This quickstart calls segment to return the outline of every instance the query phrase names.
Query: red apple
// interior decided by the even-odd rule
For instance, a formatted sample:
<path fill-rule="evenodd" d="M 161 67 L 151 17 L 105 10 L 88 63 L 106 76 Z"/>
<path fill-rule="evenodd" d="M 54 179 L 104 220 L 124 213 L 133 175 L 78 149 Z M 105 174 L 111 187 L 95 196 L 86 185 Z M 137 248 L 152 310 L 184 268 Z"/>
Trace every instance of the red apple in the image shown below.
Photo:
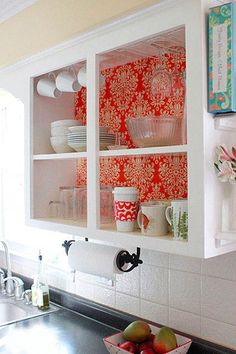
<path fill-rule="evenodd" d="M 140 354 L 155 354 L 154 350 L 150 348 L 148 349 L 143 350 Z"/>
<path fill-rule="evenodd" d="M 146 341 L 142 343 L 139 344 L 138 349 L 138 353 L 140 353 L 145 350 L 148 349 L 152 349 L 153 347 L 153 342 L 151 340 L 147 340 L 149 341 Z"/>
<path fill-rule="evenodd" d="M 130 341 L 127 341 L 119 345 L 120 348 L 126 350 L 131 353 L 136 353 L 137 349 L 136 344 Z"/>

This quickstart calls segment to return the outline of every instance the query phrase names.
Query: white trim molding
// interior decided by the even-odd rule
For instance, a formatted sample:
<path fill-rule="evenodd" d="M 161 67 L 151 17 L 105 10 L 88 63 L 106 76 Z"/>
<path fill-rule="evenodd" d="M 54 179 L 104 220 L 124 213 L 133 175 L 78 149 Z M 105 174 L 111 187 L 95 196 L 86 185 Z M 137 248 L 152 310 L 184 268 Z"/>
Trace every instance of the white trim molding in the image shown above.
<path fill-rule="evenodd" d="M 34 3 L 39 0 L 1 0 L 0 9 L 0 24 L 8 19 L 13 16 L 20 12 L 26 8 L 34 4 Z"/>

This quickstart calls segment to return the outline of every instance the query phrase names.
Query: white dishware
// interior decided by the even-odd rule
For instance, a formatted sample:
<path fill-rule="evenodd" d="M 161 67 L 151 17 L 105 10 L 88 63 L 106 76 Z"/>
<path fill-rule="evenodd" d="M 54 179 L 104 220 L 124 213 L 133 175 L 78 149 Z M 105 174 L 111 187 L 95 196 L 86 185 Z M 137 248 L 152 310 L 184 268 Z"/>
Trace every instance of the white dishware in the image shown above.
<path fill-rule="evenodd" d="M 87 85 L 87 76 L 86 67 L 84 66 L 80 68 L 77 75 L 78 82 L 79 82 L 81 86 L 86 87 Z M 104 86 L 105 82 L 105 80 L 104 76 L 100 74 L 99 79 L 99 84 L 100 88 Z"/>
<path fill-rule="evenodd" d="M 56 87 L 55 80 L 53 77 L 45 77 L 47 78 L 42 78 L 38 81 L 37 86 L 36 88 L 39 95 L 42 96 L 53 98 L 57 98 L 61 96 L 62 92 Z"/>
<path fill-rule="evenodd" d="M 68 146 L 67 139 L 67 137 L 65 136 L 59 136 L 55 137 L 50 137 L 50 142 L 53 149 L 56 153 L 63 153 L 68 152 L 72 152 L 75 150 L 72 147 Z"/>
<path fill-rule="evenodd" d="M 85 152 L 87 148 L 86 142 L 85 144 L 81 144 L 68 142 L 68 146 L 74 150 L 78 152 Z"/>
<path fill-rule="evenodd" d="M 115 216 L 117 231 L 126 232 L 130 232 L 134 230 L 137 217 L 138 201 L 137 196 L 138 198 L 138 190 L 134 187 L 115 187 L 113 192 L 114 196 L 115 212 Z"/>
<path fill-rule="evenodd" d="M 65 92 L 77 92 L 81 89 L 81 85 L 80 85 L 74 72 L 72 72 L 68 70 L 64 70 L 59 73 L 56 78 L 56 86 L 60 91 Z"/>
<path fill-rule="evenodd" d="M 143 235 L 154 236 L 163 236 L 168 234 L 168 223 L 166 219 L 165 213 L 166 209 L 166 205 L 161 202 L 156 202 L 153 204 L 149 203 L 142 203 L 141 205 L 141 209 L 139 210 L 137 219 L 139 227 L 141 228 L 141 232 Z"/>
<path fill-rule="evenodd" d="M 60 127 L 64 126 L 62 127 L 68 127 L 69 130 L 69 127 L 74 126 L 80 126 L 84 123 L 82 123 L 82 120 L 78 119 L 79 120 L 73 119 L 65 119 L 63 120 L 59 120 L 51 122 L 51 128 L 57 127 L 61 126 Z"/>
<path fill-rule="evenodd" d="M 171 225 L 174 238 L 180 240 L 187 240 L 188 234 L 188 204 L 187 200 L 174 200 L 170 203 L 172 204 L 166 208 L 166 213 L 165 211 L 166 218 L 169 224 Z"/>

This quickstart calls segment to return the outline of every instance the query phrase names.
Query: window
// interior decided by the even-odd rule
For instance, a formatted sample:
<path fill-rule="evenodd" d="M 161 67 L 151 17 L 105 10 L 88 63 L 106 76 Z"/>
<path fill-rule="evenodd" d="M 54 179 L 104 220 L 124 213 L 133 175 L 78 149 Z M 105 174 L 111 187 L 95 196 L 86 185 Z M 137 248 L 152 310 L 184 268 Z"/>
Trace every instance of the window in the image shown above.
<path fill-rule="evenodd" d="M 24 106 L 21 101 L 5 91 L 0 90 L 0 184 L 0 227 L 1 237 L 8 242 L 11 252 L 37 260 L 38 250 L 42 249 L 45 261 L 63 268 L 67 268 L 67 260 L 63 249 L 61 246 L 62 242 L 67 238 L 71 239 L 71 236 L 59 233 L 33 228 L 25 225 L 24 184 L 24 161 L 25 157 L 24 148 Z"/>

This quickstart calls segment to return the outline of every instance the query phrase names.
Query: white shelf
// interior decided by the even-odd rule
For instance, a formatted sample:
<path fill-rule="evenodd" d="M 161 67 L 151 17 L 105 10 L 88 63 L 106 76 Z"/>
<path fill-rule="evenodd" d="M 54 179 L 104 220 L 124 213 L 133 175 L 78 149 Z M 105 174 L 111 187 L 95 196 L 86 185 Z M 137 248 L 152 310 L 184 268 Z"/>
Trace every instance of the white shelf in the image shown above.
<path fill-rule="evenodd" d="M 215 235 L 215 239 L 220 240 L 231 241 L 235 241 L 236 243 L 236 231 L 232 232 L 234 231 L 229 231 L 227 232 L 221 232 Z"/>
<path fill-rule="evenodd" d="M 49 160 L 58 160 L 67 159 L 65 160 L 74 159 L 83 158 L 87 158 L 87 152 L 73 152 L 69 153 L 63 153 L 41 154 L 33 155 L 33 159 L 34 161 Z"/>
<path fill-rule="evenodd" d="M 188 255 L 189 250 L 189 246 L 187 241 L 178 240 L 174 239 L 171 234 L 164 236 L 146 236 L 141 234 L 140 230 L 133 231 L 128 233 L 120 232 L 116 231 L 116 227 L 115 224 L 103 224 L 100 229 L 97 229 L 95 234 L 97 239 L 103 240 L 109 243 L 110 242 L 120 247 L 130 247 L 134 248 L 139 247 L 141 248 L 153 250 L 158 248 L 159 251 L 165 252 L 167 248 L 169 253 L 174 253 L 178 252 L 179 254 Z"/>
<path fill-rule="evenodd" d="M 35 219 L 30 219 L 29 222 L 31 226 L 37 227 L 49 230 L 62 232 L 75 234 L 79 234 L 82 236 L 86 236 L 88 235 L 88 231 L 87 227 L 86 222 L 81 223 L 75 222 L 77 221 L 67 219 L 49 218 L 33 218 Z"/>
<path fill-rule="evenodd" d="M 125 156 L 144 155 L 159 154 L 176 153 L 180 153 L 187 152 L 188 150 L 188 145 L 178 145 L 176 146 L 167 146 L 157 147 L 137 148 L 130 149 L 112 150 L 108 150 L 100 151 L 99 154 L 100 157 L 119 156 Z"/>

